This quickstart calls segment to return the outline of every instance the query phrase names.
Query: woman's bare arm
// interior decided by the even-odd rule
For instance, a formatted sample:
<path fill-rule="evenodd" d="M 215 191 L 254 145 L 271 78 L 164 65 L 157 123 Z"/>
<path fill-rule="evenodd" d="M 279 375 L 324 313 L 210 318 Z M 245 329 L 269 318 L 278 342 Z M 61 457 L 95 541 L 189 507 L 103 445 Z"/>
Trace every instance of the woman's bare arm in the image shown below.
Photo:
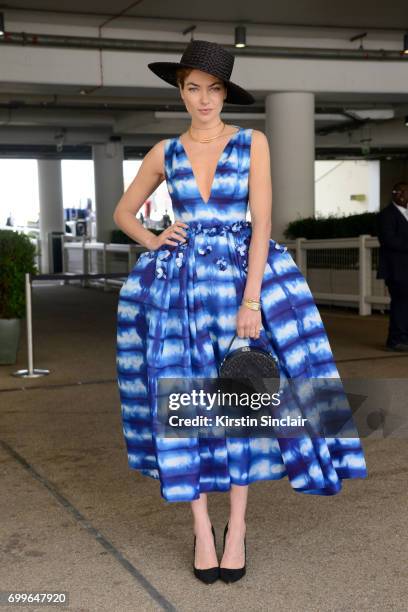
<path fill-rule="evenodd" d="M 119 228 L 130 237 L 147 248 L 152 249 L 157 247 L 157 236 L 152 232 L 145 228 L 136 217 L 137 212 L 143 205 L 146 200 L 164 180 L 164 150 L 165 140 L 161 140 L 152 147 L 145 156 L 137 174 L 119 201 L 115 209 L 113 216 L 114 221 Z"/>
<path fill-rule="evenodd" d="M 250 157 L 249 190 L 249 203 L 251 215 L 252 234 L 248 254 L 248 266 L 247 279 L 243 298 L 259 299 L 264 271 L 270 244 L 269 241 L 271 234 L 272 194 L 272 186 L 270 164 L 270 154 L 268 141 L 264 133 L 258 130 L 253 130 Z"/>

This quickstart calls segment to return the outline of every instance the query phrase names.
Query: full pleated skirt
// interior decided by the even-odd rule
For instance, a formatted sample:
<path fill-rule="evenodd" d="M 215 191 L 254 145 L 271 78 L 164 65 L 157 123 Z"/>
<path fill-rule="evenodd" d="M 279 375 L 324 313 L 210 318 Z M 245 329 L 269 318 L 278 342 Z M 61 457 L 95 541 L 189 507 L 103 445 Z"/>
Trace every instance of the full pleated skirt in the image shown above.
<path fill-rule="evenodd" d="M 258 480 L 273 480 L 286 477 L 294 491 L 320 495 L 332 495 L 340 492 L 342 478 L 366 478 L 367 472 L 363 450 L 354 425 L 323 323 L 307 283 L 287 249 L 271 239 L 261 291 L 263 333 L 280 365 L 282 376 L 289 379 L 320 378 L 338 380 L 338 396 L 326 400 L 342 407 L 343 417 L 348 415 L 347 427 L 339 437 L 313 437 L 305 430 L 295 437 L 285 438 L 276 437 L 172 438 L 158 435 L 153 425 L 157 410 L 158 378 L 217 377 L 218 367 L 236 330 L 236 317 L 245 286 L 248 263 L 249 224 L 237 223 L 233 231 L 203 231 L 199 224 L 192 232 L 187 243 L 146 252 L 141 255 L 120 291 L 117 314 L 117 375 L 123 428 L 129 467 L 160 481 L 161 494 L 167 501 L 190 501 L 198 498 L 201 492 L 228 491 L 232 484 L 246 485 Z M 312 392 L 299 402 L 303 413 L 313 409 L 315 400 Z M 233 348 L 256 341 L 236 338 Z"/>

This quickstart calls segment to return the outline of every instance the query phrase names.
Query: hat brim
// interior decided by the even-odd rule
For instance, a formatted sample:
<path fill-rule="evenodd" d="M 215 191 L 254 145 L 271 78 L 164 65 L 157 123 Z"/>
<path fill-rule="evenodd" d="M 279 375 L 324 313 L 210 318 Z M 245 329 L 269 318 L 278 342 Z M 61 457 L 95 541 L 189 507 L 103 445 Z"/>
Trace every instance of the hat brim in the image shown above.
<path fill-rule="evenodd" d="M 178 87 L 178 84 L 176 78 L 176 69 L 183 67 L 197 69 L 211 74 L 211 73 L 195 66 L 191 66 L 185 63 L 177 62 L 154 62 L 148 64 L 148 68 L 157 76 L 171 85 Z M 255 102 L 254 97 L 247 91 L 232 81 L 226 81 L 223 79 L 226 85 L 227 91 L 225 102 L 233 104 L 251 104 Z"/>

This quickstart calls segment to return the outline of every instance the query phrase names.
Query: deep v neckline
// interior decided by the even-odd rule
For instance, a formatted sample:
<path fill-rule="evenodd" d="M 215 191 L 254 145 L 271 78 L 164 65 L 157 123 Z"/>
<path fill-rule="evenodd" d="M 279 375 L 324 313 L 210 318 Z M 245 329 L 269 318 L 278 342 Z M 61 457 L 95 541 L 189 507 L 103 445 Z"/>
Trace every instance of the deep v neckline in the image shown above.
<path fill-rule="evenodd" d="M 196 190 L 203 203 L 206 205 L 211 201 L 213 194 L 214 189 L 214 185 L 217 175 L 218 168 L 222 158 L 227 149 L 237 135 L 241 132 L 242 128 L 239 126 L 233 126 L 238 127 L 238 131 L 234 132 L 225 145 L 220 154 L 218 158 L 210 188 L 210 193 L 207 201 L 204 199 L 200 190 L 192 164 L 184 146 L 181 141 L 180 136 L 177 138 L 178 142 L 182 149 L 188 163 L 195 185 Z"/>

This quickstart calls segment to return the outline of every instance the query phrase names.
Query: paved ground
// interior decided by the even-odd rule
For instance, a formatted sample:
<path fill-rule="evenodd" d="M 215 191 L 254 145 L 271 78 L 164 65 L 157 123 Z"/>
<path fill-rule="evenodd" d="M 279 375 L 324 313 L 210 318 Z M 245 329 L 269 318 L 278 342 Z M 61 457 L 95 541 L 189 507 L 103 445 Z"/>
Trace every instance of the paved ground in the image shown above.
<path fill-rule="evenodd" d="M 10 376 L 13 371 L 27 366 L 24 327 L 17 364 L 0 367 L 0 459 L 2 486 L 0 501 L 0 590 L 67 591 L 71 602 L 64 609 L 79 611 L 220 610 L 261 610 L 290 612 L 406 611 L 408 598 L 407 492 L 408 434 L 404 419 L 407 410 L 408 380 L 408 355 L 388 353 L 383 350 L 388 316 L 360 317 L 346 310 L 320 308 L 342 378 L 370 379 L 387 411 L 387 435 L 377 431 L 362 439 L 370 477 L 346 482 L 340 495 L 329 497 L 296 494 L 286 480 L 251 484 L 249 496 L 246 577 L 235 585 L 215 584 L 207 587 L 196 580 L 191 571 L 192 543 L 190 505 L 166 503 L 160 496 L 158 483 L 128 469 L 122 432 L 115 368 L 115 316 L 118 293 L 70 286 L 40 287 L 33 289 L 35 366 L 51 369 L 50 376 L 29 380 Z M 210 498 L 210 509 L 220 548 L 229 497 L 215 493 Z M 38 606 L 0 607 L 5 610 L 43 610 Z"/>

